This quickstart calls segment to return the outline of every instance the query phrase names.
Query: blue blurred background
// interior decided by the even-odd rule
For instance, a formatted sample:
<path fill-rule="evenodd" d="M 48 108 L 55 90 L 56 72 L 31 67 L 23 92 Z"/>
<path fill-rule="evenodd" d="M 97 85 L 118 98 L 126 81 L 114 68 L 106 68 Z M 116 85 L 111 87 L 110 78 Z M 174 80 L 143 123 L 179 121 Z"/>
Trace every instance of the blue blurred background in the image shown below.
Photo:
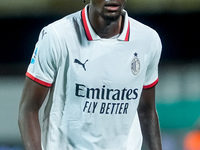
<path fill-rule="evenodd" d="M 192 130 L 196 129 L 200 124 L 198 120 L 200 119 L 200 30 L 200 0 L 129 0 L 126 7 L 130 16 L 143 23 L 155 29 L 159 34 L 161 38 L 163 46 L 163 50 L 159 68 L 159 83 L 157 87 L 156 95 L 157 103 L 156 103 L 161 126 L 163 150 L 183 150 L 183 140 L 186 134 Z M 40 31 L 45 26 L 54 21 L 63 17 L 68 14 L 79 10 L 83 8 L 85 4 L 80 0 L 30 0 L 26 1 L 22 0 L 1 0 L 0 3 L 0 150 L 22 150 L 23 148 L 17 124 L 18 110 L 19 103 L 23 86 L 24 76 Z"/>

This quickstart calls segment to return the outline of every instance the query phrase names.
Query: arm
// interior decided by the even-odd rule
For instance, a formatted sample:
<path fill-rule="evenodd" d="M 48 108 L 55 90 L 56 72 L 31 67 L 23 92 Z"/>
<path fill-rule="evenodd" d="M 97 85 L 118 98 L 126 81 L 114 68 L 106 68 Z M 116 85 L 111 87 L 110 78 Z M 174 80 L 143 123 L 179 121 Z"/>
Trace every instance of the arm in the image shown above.
<path fill-rule="evenodd" d="M 142 132 L 144 139 L 145 144 L 149 149 L 150 150 L 162 150 L 160 133 L 160 129 L 159 124 L 158 117 L 155 105 L 155 85 L 153 88 L 147 89 L 143 89 L 140 101 L 138 108 L 138 111 Z"/>
<path fill-rule="evenodd" d="M 25 147 L 26 150 L 41 150 L 41 132 L 40 128 L 39 121 L 38 113 L 41 106 L 48 92 L 49 88 L 42 86 L 28 78 L 26 78 L 25 81 L 24 88 L 20 104 L 19 111 L 19 115 L 18 122 L 21 134 Z"/>

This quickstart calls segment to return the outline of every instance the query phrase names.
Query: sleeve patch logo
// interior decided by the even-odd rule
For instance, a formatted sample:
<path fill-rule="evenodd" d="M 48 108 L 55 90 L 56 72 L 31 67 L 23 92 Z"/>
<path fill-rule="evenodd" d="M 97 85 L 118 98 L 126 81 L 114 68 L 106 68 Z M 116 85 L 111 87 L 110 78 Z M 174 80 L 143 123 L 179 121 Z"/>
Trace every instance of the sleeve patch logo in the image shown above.
<path fill-rule="evenodd" d="M 31 60 L 31 64 L 34 64 L 35 62 L 36 57 L 37 55 L 38 47 L 37 47 L 34 52 Z"/>
<path fill-rule="evenodd" d="M 136 75 L 139 73 L 140 69 L 140 62 L 138 58 L 138 54 L 136 53 L 134 53 L 134 57 L 131 64 L 131 69 L 133 74 Z"/>

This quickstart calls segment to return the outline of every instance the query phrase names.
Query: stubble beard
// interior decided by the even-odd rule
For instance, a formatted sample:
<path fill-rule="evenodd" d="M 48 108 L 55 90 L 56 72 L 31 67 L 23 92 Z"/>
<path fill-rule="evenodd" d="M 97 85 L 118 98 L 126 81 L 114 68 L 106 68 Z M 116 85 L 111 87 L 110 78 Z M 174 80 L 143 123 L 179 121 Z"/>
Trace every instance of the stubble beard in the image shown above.
<path fill-rule="evenodd" d="M 114 22 L 118 21 L 121 15 L 121 12 L 118 12 L 118 14 L 111 16 L 113 15 L 108 15 L 104 14 L 104 11 L 103 13 L 102 11 L 101 16 L 105 21 L 110 22 Z"/>
<path fill-rule="evenodd" d="M 119 21 L 120 15 L 114 16 L 107 16 L 105 15 L 101 17 L 103 18 L 103 19 L 109 22 L 116 22 L 118 19 Z"/>

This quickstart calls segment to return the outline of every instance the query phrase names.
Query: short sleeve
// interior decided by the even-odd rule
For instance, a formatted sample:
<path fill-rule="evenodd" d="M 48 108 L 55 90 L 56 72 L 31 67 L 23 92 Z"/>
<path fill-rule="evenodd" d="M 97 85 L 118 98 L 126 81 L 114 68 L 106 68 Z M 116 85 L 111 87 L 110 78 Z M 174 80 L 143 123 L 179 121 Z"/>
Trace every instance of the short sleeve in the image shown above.
<path fill-rule="evenodd" d="M 154 44 L 152 46 L 151 51 L 152 49 L 151 54 L 151 56 L 149 64 L 147 68 L 143 89 L 146 89 L 154 87 L 158 82 L 158 66 L 161 54 L 162 46 L 161 41 L 157 33 L 155 35 L 154 41 L 155 40 Z"/>
<path fill-rule="evenodd" d="M 47 26 L 48 27 L 43 28 L 41 32 L 40 33 L 38 41 L 36 44 L 35 49 L 32 56 L 31 61 L 28 67 L 28 69 L 26 75 L 28 77 L 34 81 L 40 84 L 45 86 L 50 87 L 54 81 L 56 76 L 58 65 L 58 60 L 59 52 L 58 54 L 59 47 L 58 38 L 55 37 L 57 36 L 52 26 L 51 27 Z"/>

